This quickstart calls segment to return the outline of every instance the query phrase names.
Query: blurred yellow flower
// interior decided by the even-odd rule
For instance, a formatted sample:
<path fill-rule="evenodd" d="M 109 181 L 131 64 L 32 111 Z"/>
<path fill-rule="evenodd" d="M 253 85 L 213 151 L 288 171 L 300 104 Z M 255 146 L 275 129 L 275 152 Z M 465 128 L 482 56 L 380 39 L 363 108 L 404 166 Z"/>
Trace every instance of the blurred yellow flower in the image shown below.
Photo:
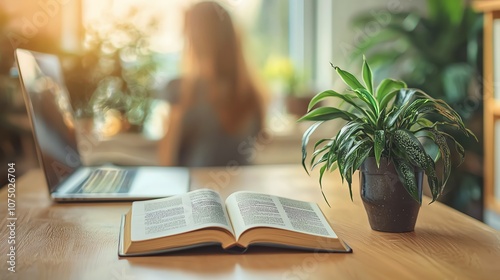
<path fill-rule="evenodd" d="M 287 83 L 294 78 L 295 74 L 295 70 L 294 66 L 292 62 L 288 57 L 270 56 L 268 59 L 264 68 L 264 75 L 267 79 L 272 80 L 281 80 Z"/>

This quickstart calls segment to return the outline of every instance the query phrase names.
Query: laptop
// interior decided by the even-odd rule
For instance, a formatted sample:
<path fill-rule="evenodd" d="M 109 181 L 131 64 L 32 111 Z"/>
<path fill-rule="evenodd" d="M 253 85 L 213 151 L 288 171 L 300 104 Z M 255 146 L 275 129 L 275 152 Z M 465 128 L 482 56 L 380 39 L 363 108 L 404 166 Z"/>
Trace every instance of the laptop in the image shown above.
<path fill-rule="evenodd" d="M 74 113 L 70 103 L 70 99 L 65 85 L 59 59 L 55 55 L 39 53 L 18 48 L 15 53 L 23 94 L 34 137 L 37 154 L 40 164 L 43 169 L 50 194 L 55 201 L 83 201 L 138 200 L 170 196 L 185 193 L 189 190 L 189 169 L 182 167 L 136 166 L 123 167 L 111 165 L 107 166 L 84 166 L 77 145 L 77 135 L 78 125 L 75 121 Z"/>

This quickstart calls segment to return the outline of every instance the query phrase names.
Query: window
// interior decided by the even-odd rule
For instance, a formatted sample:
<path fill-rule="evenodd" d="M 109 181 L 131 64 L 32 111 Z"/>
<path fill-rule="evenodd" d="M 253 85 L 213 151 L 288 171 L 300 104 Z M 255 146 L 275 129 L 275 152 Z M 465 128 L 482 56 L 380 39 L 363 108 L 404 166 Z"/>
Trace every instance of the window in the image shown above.
<path fill-rule="evenodd" d="M 307 72 L 306 77 L 311 78 L 314 71 L 313 55 L 314 51 L 314 20 L 316 1 L 296 0 L 279 0 L 273 1 L 253 0 L 249 1 L 237 0 L 218 1 L 226 7 L 244 33 L 245 50 L 249 61 L 259 74 L 265 75 L 264 69 L 270 58 L 283 58 L 288 59 L 303 73 Z M 87 30 L 95 28 L 102 31 L 112 26 L 112 21 L 133 20 L 132 24 L 139 26 L 143 25 L 150 19 L 155 18 L 158 24 L 157 29 L 151 36 L 151 48 L 158 56 L 161 62 L 160 73 L 161 78 L 168 80 L 179 73 L 179 66 L 183 45 L 182 31 L 184 10 L 193 3 L 198 2 L 191 0 L 175 0 L 165 1 L 143 0 L 126 0 L 122 1 L 104 0 L 83 0 L 83 21 Z M 129 12 L 135 8 L 137 15 L 131 19 Z M 120 39 L 117 35 L 115 45 L 120 45 Z"/>

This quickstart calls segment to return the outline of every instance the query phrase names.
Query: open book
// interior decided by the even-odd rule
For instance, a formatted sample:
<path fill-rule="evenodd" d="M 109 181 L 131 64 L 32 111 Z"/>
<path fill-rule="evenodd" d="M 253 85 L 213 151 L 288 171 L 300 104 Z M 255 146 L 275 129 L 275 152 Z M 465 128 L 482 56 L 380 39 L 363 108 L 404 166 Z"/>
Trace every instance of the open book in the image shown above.
<path fill-rule="evenodd" d="M 119 252 L 120 256 L 148 255 L 187 249 L 202 246 L 219 244 L 225 249 L 239 251 L 243 251 L 251 245 L 286 247 L 305 250 L 329 252 L 351 252 L 349 246 L 337 237 L 317 204 L 264 194 L 245 191 L 236 192 L 230 195 L 224 203 L 218 193 L 212 190 L 200 189 L 182 195 L 166 198 L 144 201 L 133 202 L 131 210 L 122 218 L 122 227 L 120 235 Z"/>

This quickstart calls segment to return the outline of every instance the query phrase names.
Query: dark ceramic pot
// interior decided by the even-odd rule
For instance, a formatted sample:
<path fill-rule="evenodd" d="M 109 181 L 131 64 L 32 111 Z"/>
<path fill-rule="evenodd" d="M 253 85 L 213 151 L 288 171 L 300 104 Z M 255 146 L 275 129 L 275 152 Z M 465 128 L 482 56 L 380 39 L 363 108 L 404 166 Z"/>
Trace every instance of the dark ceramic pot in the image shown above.
<path fill-rule="evenodd" d="M 413 231 L 415 226 L 420 206 L 420 204 L 411 197 L 402 184 L 392 163 L 385 158 L 381 158 L 380 167 L 377 169 L 375 158 L 371 157 L 365 160 L 360 168 L 360 178 L 361 196 L 365 209 L 367 213 L 370 225 L 373 230 L 388 232 L 406 232 Z M 422 191 L 423 171 L 415 171 L 419 194 L 422 195 Z"/>

